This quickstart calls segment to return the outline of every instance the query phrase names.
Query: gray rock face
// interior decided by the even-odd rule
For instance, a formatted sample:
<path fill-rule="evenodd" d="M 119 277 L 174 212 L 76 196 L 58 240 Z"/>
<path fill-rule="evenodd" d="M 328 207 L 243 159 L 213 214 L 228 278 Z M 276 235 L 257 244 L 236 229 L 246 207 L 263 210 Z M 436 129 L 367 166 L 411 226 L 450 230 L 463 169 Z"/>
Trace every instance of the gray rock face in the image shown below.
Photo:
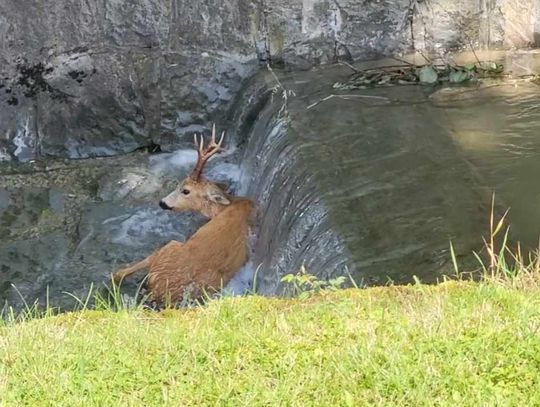
<path fill-rule="evenodd" d="M 536 45 L 538 35 L 538 3 L 533 0 L 458 1 L 440 0 L 301 0 L 136 0 L 132 1 L 60 0 L 54 2 L 5 0 L 0 3 L 0 160 L 28 161 L 43 156 L 69 157 L 74 158 L 112 155 L 158 145 L 166 151 L 183 144 L 195 132 L 203 130 L 214 121 L 232 126 L 230 112 L 242 84 L 263 61 L 279 61 L 300 68 L 342 60 L 363 59 L 415 50 L 440 53 L 473 45 L 479 48 L 512 48 Z"/>
<path fill-rule="evenodd" d="M 0 159 L 26 161 L 42 156 L 50 156 L 75 158 L 112 155 L 158 144 L 164 149 L 181 144 L 185 135 L 190 141 L 193 132 L 207 129 L 208 122 L 223 120 L 244 79 L 252 74 L 256 59 L 251 49 L 250 16 L 256 7 L 247 2 L 229 2 L 222 6 L 219 2 L 191 2 L 149 1 L 124 2 L 62 1 L 45 7 L 39 0 L 22 4 L 13 0 L 0 4 L 0 145 Z"/>

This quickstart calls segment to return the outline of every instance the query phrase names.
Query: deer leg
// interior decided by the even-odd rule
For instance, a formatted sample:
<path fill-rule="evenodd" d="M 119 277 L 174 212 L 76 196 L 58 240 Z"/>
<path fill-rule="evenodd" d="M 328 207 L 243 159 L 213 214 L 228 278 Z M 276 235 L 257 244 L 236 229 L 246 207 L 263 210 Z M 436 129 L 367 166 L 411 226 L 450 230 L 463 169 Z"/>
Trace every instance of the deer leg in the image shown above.
<path fill-rule="evenodd" d="M 151 262 L 156 256 L 159 257 L 159 254 L 165 249 L 177 248 L 184 244 L 175 240 L 171 241 L 162 248 L 158 250 L 143 260 L 131 266 L 121 269 L 114 273 L 112 277 L 114 282 L 117 283 L 121 282 L 123 279 L 136 272 L 142 269 L 150 267 Z"/>
<path fill-rule="evenodd" d="M 133 265 L 119 270 L 112 275 L 114 283 L 118 283 L 128 276 L 144 268 L 149 267 L 151 261 L 154 255 L 152 255 Z"/>

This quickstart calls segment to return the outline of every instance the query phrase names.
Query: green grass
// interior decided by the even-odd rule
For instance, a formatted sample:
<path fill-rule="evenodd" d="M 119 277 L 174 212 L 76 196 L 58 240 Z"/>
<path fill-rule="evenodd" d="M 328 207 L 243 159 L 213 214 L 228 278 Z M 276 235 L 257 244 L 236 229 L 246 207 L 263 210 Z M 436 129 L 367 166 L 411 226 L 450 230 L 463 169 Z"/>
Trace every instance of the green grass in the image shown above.
<path fill-rule="evenodd" d="M 290 300 L 254 296 L 210 300 L 206 306 L 151 312 L 124 302 L 116 286 L 111 293 L 112 303 L 98 295 L 95 302 L 100 311 L 87 310 L 90 297 L 81 300 L 82 311 L 54 316 L 50 309 L 41 314 L 33 305 L 19 317 L 13 313 L 5 314 L 0 321 L 0 406 L 365 406 L 540 406 L 540 253 L 523 254 L 519 245 L 511 251 L 507 231 L 503 233 L 506 214 L 496 222 L 492 209 L 489 238 L 485 240 L 485 248 L 478 256 L 482 278 L 476 282 L 464 281 L 452 246 L 451 257 L 458 279 L 433 286 L 420 284 L 362 289 L 336 290 L 343 280 L 318 281 L 303 268 L 298 274 L 285 277 L 298 297 Z"/>
<path fill-rule="evenodd" d="M 416 406 L 446 405 L 451 406 L 540 405 L 540 288 L 535 285 L 527 288 L 511 284 L 449 282 L 436 286 L 390 287 L 323 292 L 304 300 L 263 298 L 256 296 L 215 300 L 205 307 L 156 313 L 141 311 L 84 311 L 8 324 L 0 328 L 0 405 L 13 406 L 189 406 L 359 406 L 363 405 Z"/>

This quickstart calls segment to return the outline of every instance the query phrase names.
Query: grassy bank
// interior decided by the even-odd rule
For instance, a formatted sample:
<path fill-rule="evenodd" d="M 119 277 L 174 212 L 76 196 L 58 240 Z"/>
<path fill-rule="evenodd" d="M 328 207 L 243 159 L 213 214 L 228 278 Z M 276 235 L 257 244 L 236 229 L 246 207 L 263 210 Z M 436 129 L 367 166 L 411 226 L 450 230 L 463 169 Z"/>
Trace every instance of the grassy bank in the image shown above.
<path fill-rule="evenodd" d="M 153 313 L 138 311 L 107 312 L 87 311 L 28 321 L 0 327 L 0 405 L 63 406 L 185 405 L 276 406 L 447 405 L 451 406 L 540 405 L 540 289 L 536 284 L 518 287 L 513 284 L 450 282 L 435 286 L 390 287 L 326 292 L 304 300 L 267 299 L 255 296 L 214 301 L 204 308 Z"/>

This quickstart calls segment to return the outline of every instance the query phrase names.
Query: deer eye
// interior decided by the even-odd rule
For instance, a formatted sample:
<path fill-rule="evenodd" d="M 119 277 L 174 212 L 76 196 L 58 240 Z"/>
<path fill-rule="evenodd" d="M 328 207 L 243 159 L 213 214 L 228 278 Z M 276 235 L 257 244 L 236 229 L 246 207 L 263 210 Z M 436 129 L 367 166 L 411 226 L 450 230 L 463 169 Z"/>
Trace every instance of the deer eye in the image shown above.
<path fill-rule="evenodd" d="M 190 190 L 184 188 L 181 192 L 183 195 L 188 195 L 190 194 Z"/>

